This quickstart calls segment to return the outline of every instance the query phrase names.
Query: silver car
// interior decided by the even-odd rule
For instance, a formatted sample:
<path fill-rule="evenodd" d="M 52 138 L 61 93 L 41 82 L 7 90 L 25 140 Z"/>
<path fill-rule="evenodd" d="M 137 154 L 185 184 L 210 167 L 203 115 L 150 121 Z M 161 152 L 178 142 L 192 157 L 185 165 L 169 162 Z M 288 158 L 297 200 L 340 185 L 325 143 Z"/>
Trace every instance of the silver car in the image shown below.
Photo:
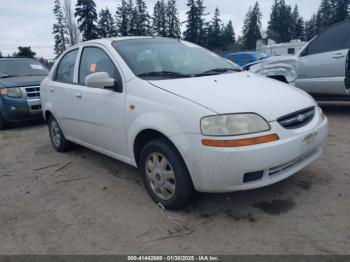
<path fill-rule="evenodd" d="M 266 60 L 260 63 L 251 64 L 244 69 L 279 80 L 293 84 L 309 93 L 319 99 L 333 100 L 350 99 L 350 67 L 349 62 L 350 50 L 350 21 L 346 21 L 332 26 L 318 35 L 305 46 L 297 56 L 274 57 Z"/>

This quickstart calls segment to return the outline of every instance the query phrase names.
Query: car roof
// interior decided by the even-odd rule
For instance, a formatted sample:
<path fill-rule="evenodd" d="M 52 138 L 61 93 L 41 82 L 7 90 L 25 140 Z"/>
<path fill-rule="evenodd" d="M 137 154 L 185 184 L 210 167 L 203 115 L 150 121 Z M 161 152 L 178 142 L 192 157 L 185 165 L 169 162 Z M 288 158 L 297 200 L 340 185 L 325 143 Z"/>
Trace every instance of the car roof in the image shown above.
<path fill-rule="evenodd" d="M 69 48 L 70 49 L 78 47 L 83 45 L 100 43 L 101 44 L 105 44 L 113 42 L 123 41 L 127 40 L 150 39 L 164 39 L 173 40 L 177 40 L 179 39 L 171 38 L 160 37 L 146 36 L 127 36 L 125 37 L 116 37 L 110 38 L 96 39 L 83 42 L 80 43 L 74 46 Z"/>
<path fill-rule="evenodd" d="M 22 57 L 24 58 L 18 57 L 2 57 L 1 59 L 0 57 L 0 61 L 18 61 L 25 60 L 34 61 L 32 60 L 38 61 L 34 58 L 28 58 Z"/>
<path fill-rule="evenodd" d="M 75 46 L 90 44 L 93 43 L 102 43 L 122 41 L 129 40 L 147 39 L 167 39 L 171 40 L 171 38 L 156 37 L 148 36 L 127 36 L 125 37 L 116 37 L 110 38 L 96 39 L 83 42 L 82 42 Z M 172 39 L 175 40 L 177 39 Z"/>

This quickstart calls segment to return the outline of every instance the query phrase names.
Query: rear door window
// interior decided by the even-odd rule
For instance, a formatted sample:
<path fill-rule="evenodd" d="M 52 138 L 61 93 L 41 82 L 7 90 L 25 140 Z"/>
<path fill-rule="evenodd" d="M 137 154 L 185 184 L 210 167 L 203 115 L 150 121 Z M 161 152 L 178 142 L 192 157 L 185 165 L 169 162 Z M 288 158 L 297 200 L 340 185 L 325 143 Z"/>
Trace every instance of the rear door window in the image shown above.
<path fill-rule="evenodd" d="M 73 83 L 74 76 L 74 72 L 75 64 L 78 52 L 78 48 L 74 50 L 69 52 L 61 59 L 57 68 L 55 78 L 54 80 L 58 82 L 67 83 Z"/>

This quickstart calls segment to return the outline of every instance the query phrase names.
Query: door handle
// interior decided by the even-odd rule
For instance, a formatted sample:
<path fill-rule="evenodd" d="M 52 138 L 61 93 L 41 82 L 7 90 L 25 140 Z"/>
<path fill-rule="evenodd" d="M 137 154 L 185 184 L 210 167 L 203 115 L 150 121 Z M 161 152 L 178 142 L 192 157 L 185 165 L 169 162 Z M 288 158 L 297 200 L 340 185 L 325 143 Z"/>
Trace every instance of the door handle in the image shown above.
<path fill-rule="evenodd" d="M 336 54 L 331 58 L 336 59 L 344 58 L 345 56 L 345 55 L 341 53 L 338 53 Z"/>
<path fill-rule="evenodd" d="M 54 88 L 50 87 L 52 88 L 49 89 L 52 94 L 54 92 Z"/>
<path fill-rule="evenodd" d="M 80 98 L 82 98 L 82 94 L 81 93 L 77 93 L 75 94 L 76 98 L 82 99 Z"/>

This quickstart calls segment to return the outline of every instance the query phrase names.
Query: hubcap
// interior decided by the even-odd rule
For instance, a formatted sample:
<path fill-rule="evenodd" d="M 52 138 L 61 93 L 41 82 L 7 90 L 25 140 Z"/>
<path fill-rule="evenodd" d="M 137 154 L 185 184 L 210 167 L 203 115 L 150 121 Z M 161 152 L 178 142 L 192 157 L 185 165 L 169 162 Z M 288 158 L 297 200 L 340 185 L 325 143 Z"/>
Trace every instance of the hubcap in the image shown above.
<path fill-rule="evenodd" d="M 147 159 L 145 169 L 148 181 L 150 186 L 152 190 L 157 196 L 163 200 L 168 200 L 172 198 L 175 193 L 176 185 L 175 174 L 173 169 L 168 160 L 162 154 L 158 153 L 151 153 Z"/>
<path fill-rule="evenodd" d="M 57 147 L 61 146 L 60 145 L 61 139 L 61 134 L 60 130 L 56 121 L 52 121 L 51 124 L 51 128 L 50 128 L 52 140 L 53 144 Z"/>

